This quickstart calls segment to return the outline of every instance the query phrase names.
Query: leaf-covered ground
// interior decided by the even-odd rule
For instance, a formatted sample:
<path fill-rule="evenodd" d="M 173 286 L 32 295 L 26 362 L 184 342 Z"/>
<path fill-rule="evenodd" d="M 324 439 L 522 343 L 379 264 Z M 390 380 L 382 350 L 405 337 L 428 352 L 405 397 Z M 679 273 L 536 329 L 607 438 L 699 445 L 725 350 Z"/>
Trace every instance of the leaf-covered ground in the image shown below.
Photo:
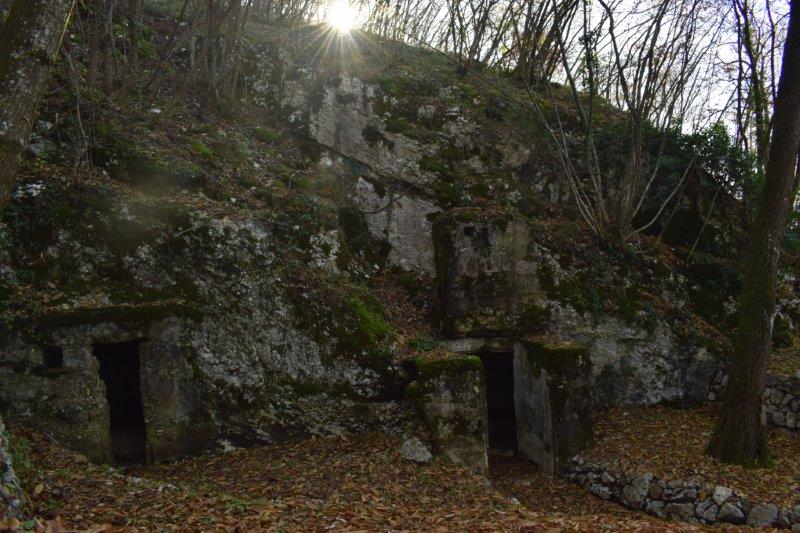
<path fill-rule="evenodd" d="M 695 529 L 689 525 L 661 522 L 592 498 L 577 486 L 551 478 L 534 467 L 508 457 L 493 457 L 493 473 L 488 479 L 438 460 L 424 466 L 405 461 L 399 456 L 400 438 L 374 434 L 348 438 L 315 438 L 298 443 L 250 449 L 189 459 L 166 465 L 121 470 L 95 465 L 31 432 L 21 432 L 29 443 L 30 472 L 37 472 L 28 482 L 34 511 L 43 521 L 58 516 L 65 527 L 77 529 L 111 527 L 156 529 L 315 531 L 331 530 L 364 531 L 520 531 L 628 529 L 671 531 Z"/>
<path fill-rule="evenodd" d="M 698 408 L 687 410 L 672 409 L 662 406 L 644 407 L 626 410 L 615 409 L 604 414 L 595 426 L 597 440 L 594 447 L 583 455 L 589 459 L 610 461 L 621 470 L 628 472 L 649 472 L 666 479 L 696 478 L 732 488 L 752 501 L 795 506 L 800 502 L 800 440 L 798 434 L 774 428 L 769 429 L 769 443 L 774 461 L 773 468 L 748 469 L 722 463 L 705 455 L 704 451 L 713 430 L 719 406 L 715 404 L 706 404 Z"/>
<path fill-rule="evenodd" d="M 789 347 L 781 349 L 774 349 L 770 358 L 770 372 L 779 375 L 783 375 L 790 376 L 794 375 L 800 371 L 800 351 L 799 347 L 794 345 Z"/>

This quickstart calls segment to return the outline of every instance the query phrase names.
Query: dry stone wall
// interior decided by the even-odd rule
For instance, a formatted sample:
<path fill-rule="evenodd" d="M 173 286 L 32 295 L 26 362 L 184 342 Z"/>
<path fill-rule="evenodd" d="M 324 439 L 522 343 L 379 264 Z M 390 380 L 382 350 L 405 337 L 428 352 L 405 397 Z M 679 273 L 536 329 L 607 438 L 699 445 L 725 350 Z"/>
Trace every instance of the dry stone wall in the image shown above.
<path fill-rule="evenodd" d="M 774 426 L 795 430 L 800 429 L 800 376 L 783 376 L 769 375 L 763 397 L 763 407 L 767 422 Z"/>
<path fill-rule="evenodd" d="M 762 413 L 766 424 L 773 426 L 793 430 L 800 430 L 800 372 L 792 376 L 768 374 L 763 397 Z M 708 396 L 709 401 L 722 400 L 728 383 L 728 375 L 721 369 L 715 379 L 711 391 Z"/>
<path fill-rule="evenodd" d="M 757 527 L 800 528 L 800 505 L 790 507 L 761 502 L 752 502 L 728 487 L 706 483 L 693 479 L 668 480 L 659 478 L 650 473 L 638 474 L 621 473 L 602 464 L 584 461 L 579 455 L 570 460 L 569 479 L 585 487 L 596 496 L 619 503 L 629 508 L 642 511 L 659 518 L 706 524 L 731 524 Z"/>
<path fill-rule="evenodd" d="M 10 444 L 2 418 L 0 416 L 0 520 L 16 519 L 19 520 L 24 518 L 23 508 L 24 502 L 24 495 L 14 470 L 10 450 Z"/>

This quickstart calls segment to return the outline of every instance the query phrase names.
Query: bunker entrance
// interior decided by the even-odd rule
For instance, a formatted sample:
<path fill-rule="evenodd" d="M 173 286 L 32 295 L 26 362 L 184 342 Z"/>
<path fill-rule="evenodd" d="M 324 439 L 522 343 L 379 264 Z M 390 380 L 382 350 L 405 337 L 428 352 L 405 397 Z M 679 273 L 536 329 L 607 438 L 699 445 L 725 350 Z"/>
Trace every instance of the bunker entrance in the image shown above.
<path fill-rule="evenodd" d="M 118 463 L 135 463 L 144 462 L 146 458 L 146 437 L 141 392 L 139 351 L 140 345 L 139 340 L 121 343 L 95 344 L 93 352 L 100 364 L 100 376 L 106 387 L 106 396 L 110 412 L 110 428 L 114 460 Z"/>
<path fill-rule="evenodd" d="M 516 452 L 517 448 L 517 428 L 514 391 L 514 366 L 513 353 L 487 353 L 481 355 L 486 381 L 489 448 L 496 450 L 510 450 Z"/>

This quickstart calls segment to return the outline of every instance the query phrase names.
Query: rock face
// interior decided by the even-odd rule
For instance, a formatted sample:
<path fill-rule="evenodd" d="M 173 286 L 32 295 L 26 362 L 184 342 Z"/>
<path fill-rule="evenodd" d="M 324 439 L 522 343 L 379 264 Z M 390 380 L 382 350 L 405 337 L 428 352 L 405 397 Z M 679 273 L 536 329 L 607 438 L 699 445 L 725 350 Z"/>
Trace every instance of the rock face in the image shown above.
<path fill-rule="evenodd" d="M 429 432 L 437 452 L 458 464 L 462 464 L 477 472 L 485 472 L 488 468 L 487 446 L 488 442 L 488 426 L 485 384 L 482 363 L 478 357 L 464 357 L 430 361 L 418 359 L 411 362 L 414 381 L 406 388 L 406 395 L 417 408 Z"/>
<path fill-rule="evenodd" d="M 112 461 L 114 453 L 114 395 L 139 392 L 132 402 L 141 404 L 138 434 L 147 461 L 159 461 L 217 446 L 222 438 L 237 445 L 274 442 L 310 434 L 326 435 L 371 429 L 401 427 L 407 417 L 402 397 L 402 371 L 392 363 L 389 347 L 392 331 L 368 295 L 351 286 L 325 261 L 317 267 L 319 243 L 331 238 L 329 228 L 296 225 L 282 236 L 256 218 L 214 218 L 201 211 L 176 211 L 174 205 L 146 204 L 90 189 L 93 233 L 82 232 L 84 221 L 63 219 L 47 227 L 37 211 L 57 209 L 52 203 L 90 201 L 75 190 L 55 190 L 55 186 L 34 198 L 19 197 L 11 204 L 7 230 L 15 255 L 4 264 L 29 263 L 46 249 L 47 265 L 57 264 L 59 269 L 41 275 L 64 288 L 60 304 L 43 308 L 22 327 L 0 336 L 0 407 L 16 418 L 46 425 L 56 437 L 96 461 Z M 99 349 L 133 351 L 141 385 L 112 383 L 104 378 Z M 31 219 L 41 226 L 34 241 L 27 232 Z M 315 283 L 297 279 L 311 268 Z M 121 242 L 120 228 L 132 235 L 131 242 Z M 297 258 L 287 257 L 287 250 L 299 250 Z M 73 294 L 66 291 L 74 285 L 81 288 Z"/>
<path fill-rule="evenodd" d="M 599 403 L 609 405 L 650 405 L 665 401 L 689 403 L 698 403 L 707 398 L 715 375 L 724 362 L 718 355 L 710 353 L 707 348 L 688 340 L 679 338 L 668 323 L 660 322 L 648 326 L 611 316 L 602 316 L 577 313 L 575 309 L 558 303 L 549 307 L 551 311 L 548 334 L 583 344 L 589 351 L 592 362 L 592 393 Z"/>
<path fill-rule="evenodd" d="M 514 352 L 514 382 L 519 453 L 553 473 L 563 470 L 570 458 L 590 445 L 593 437 L 592 399 L 589 390 L 590 363 L 586 349 L 575 345 L 556 345 L 546 339 L 530 339 L 516 342 Z"/>
<path fill-rule="evenodd" d="M 351 71 L 337 62 L 318 61 L 285 44 L 269 44 L 254 54 L 247 81 L 254 101 L 274 111 L 309 142 L 309 151 L 341 193 L 335 204 L 305 194 L 300 208 L 287 196 L 269 217 L 219 201 L 213 209 L 123 194 L 107 185 L 88 187 L 24 183 L 4 216 L 0 246 L 0 282 L 19 285 L 22 278 L 47 295 L 21 327 L 0 334 L 0 408 L 16 417 L 48 424 L 59 438 L 100 462 L 114 457 L 114 393 L 97 349 L 130 349 L 139 368 L 138 400 L 143 454 L 152 462 L 215 447 L 223 440 L 235 445 L 373 429 L 404 431 L 416 413 L 426 422 L 436 449 L 475 470 L 486 469 L 487 417 L 481 362 L 468 356 L 444 363 L 416 365 L 416 382 L 393 360 L 393 334 L 380 305 L 359 280 L 385 268 L 436 287 L 435 310 L 440 337 L 474 346 L 505 345 L 538 333 L 585 345 L 577 375 L 535 365 L 518 369 L 549 411 L 542 423 L 565 416 L 576 424 L 554 425 L 545 437 L 548 468 L 556 468 L 576 435 L 585 435 L 584 404 L 627 405 L 704 400 L 720 362 L 684 305 L 687 280 L 652 266 L 637 280 L 630 265 L 602 250 L 587 258 L 590 247 L 537 222 L 534 205 L 543 201 L 563 206 L 569 197 L 551 162 L 541 163 L 532 131 L 519 127 L 512 110 L 464 83 L 403 73 L 386 77 Z M 568 381 L 575 398 L 553 397 L 553 381 Z M 671 306 L 669 318 L 649 304 L 645 292 Z M 352 275 L 348 255 L 362 259 Z M 414 412 L 403 391 L 412 393 Z"/>
<path fill-rule="evenodd" d="M 591 394 L 599 405 L 639 405 L 670 401 L 699 402 L 706 398 L 722 360 L 694 342 L 678 337 L 671 324 L 661 319 L 641 319 L 631 311 L 621 317 L 591 311 L 585 300 L 592 295 L 582 287 L 584 273 L 561 263 L 557 255 L 535 240 L 532 226 L 504 215 L 488 218 L 472 209 L 446 211 L 434 223 L 440 329 L 447 335 L 474 338 L 513 337 L 532 333 L 545 333 L 556 338 L 579 343 L 587 348 L 591 362 Z M 634 311 L 637 304 L 624 291 L 608 288 L 622 298 L 620 304 Z"/>
<path fill-rule="evenodd" d="M 548 230 L 534 229 L 526 210 L 536 200 L 564 205 L 570 200 L 561 180 L 536 160 L 536 135 L 503 118 L 510 110 L 468 89 L 430 75 L 419 78 L 407 70 L 376 78 L 352 65 L 330 70 L 326 59 L 308 58 L 290 42 L 273 43 L 255 55 L 251 85 L 258 101 L 279 111 L 296 129 L 322 145 L 322 160 L 348 187 L 350 237 L 363 229 L 373 241 L 371 248 L 391 266 L 436 279 L 440 331 L 443 337 L 493 338 L 545 333 L 587 346 L 592 363 L 592 396 L 602 405 L 641 405 L 665 401 L 689 403 L 706 399 L 723 351 L 709 348 L 703 333 L 694 326 L 683 307 L 690 291 L 686 280 L 674 275 L 652 283 L 648 291 L 676 306 L 669 320 L 645 305 L 638 283 L 616 275 L 618 258 L 602 257 L 588 265 L 551 248 Z M 503 213 L 487 212 L 476 199 L 486 198 L 509 208 Z M 615 312 L 602 309 L 600 293 L 613 293 Z M 604 279 L 608 286 L 598 287 L 596 281 Z M 674 316 L 687 317 L 678 324 Z"/>
<path fill-rule="evenodd" d="M 24 496 L 13 467 L 10 449 L 10 445 L 2 417 L 0 417 L 0 519 L 4 520 L 11 519 L 15 519 L 20 520 L 24 519 L 23 507 L 24 501 Z"/>
<path fill-rule="evenodd" d="M 358 211 L 363 216 L 369 232 L 373 238 L 379 238 L 391 244 L 387 257 L 388 263 L 407 271 L 417 272 L 432 277 L 435 273 L 431 216 L 441 209 L 429 200 L 390 190 L 383 195 L 378 194 L 373 184 L 359 177 L 355 184 L 355 196 Z"/>

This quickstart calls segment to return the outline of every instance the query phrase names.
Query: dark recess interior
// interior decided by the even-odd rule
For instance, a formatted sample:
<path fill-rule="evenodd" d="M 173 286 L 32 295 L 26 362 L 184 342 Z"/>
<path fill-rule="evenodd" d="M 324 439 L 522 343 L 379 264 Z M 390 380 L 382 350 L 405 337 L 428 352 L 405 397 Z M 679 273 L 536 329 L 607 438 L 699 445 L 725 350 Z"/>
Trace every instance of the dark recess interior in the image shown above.
<path fill-rule="evenodd" d="M 141 342 L 137 341 L 107 344 L 95 344 L 93 352 L 100 364 L 100 375 L 106 386 L 106 396 L 110 411 L 110 427 L 114 460 L 118 463 L 137 463 L 144 462 L 146 458 L 146 436 L 141 394 L 139 349 Z"/>
<path fill-rule="evenodd" d="M 481 355 L 485 373 L 488 418 L 489 449 L 517 451 L 517 430 L 514 397 L 514 386 L 513 353 L 487 353 Z"/>
<path fill-rule="evenodd" d="M 63 367 L 63 349 L 59 347 L 48 347 L 43 350 L 44 366 L 48 369 L 55 369 Z"/>

